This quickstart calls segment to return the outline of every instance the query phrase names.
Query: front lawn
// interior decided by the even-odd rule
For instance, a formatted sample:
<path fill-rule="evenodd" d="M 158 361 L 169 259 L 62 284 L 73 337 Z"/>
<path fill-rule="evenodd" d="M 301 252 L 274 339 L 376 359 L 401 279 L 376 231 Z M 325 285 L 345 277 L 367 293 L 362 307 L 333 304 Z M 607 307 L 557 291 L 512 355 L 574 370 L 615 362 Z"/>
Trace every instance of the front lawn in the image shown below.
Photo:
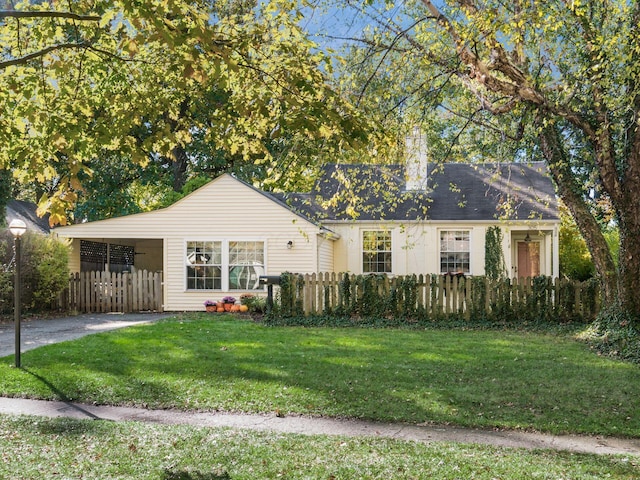
<path fill-rule="evenodd" d="M 640 437 L 640 367 L 596 356 L 585 345 L 567 336 L 525 332 L 491 331 L 270 327 L 228 317 L 194 314 L 173 320 L 96 335 L 23 353 L 23 371 L 11 367 L 13 357 L 0 358 L 0 394 L 6 395 L 149 407 L 316 415 L 418 423 L 449 423 L 464 426 L 532 429 L 554 433 L 587 433 Z"/>

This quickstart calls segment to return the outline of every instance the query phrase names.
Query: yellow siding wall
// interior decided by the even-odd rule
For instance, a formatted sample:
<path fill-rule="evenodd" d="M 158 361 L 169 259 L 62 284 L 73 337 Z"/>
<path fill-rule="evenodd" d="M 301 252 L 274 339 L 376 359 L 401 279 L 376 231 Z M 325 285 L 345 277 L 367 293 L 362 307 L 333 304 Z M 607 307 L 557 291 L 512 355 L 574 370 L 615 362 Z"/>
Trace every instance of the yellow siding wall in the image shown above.
<path fill-rule="evenodd" d="M 260 193 L 225 174 L 168 208 L 152 212 L 60 228 L 55 231 L 61 237 L 96 239 L 132 238 L 163 239 L 164 275 L 164 308 L 169 311 L 202 310 L 204 301 L 208 299 L 218 299 L 228 294 L 238 297 L 243 291 L 222 292 L 218 291 L 186 291 L 186 270 L 185 263 L 186 241 L 191 240 L 265 240 L 266 274 L 275 275 L 284 271 L 307 272 L 317 272 L 317 255 L 318 227 L 291 212 Z M 289 240 L 295 242 L 292 249 L 286 248 Z"/>
<path fill-rule="evenodd" d="M 80 256 L 80 239 L 73 239 L 70 244 L 71 248 L 69 254 L 69 271 L 72 273 L 80 272 L 81 265 Z"/>
<path fill-rule="evenodd" d="M 334 272 L 334 245 L 335 241 L 324 237 L 319 237 L 318 244 L 318 272 Z"/>

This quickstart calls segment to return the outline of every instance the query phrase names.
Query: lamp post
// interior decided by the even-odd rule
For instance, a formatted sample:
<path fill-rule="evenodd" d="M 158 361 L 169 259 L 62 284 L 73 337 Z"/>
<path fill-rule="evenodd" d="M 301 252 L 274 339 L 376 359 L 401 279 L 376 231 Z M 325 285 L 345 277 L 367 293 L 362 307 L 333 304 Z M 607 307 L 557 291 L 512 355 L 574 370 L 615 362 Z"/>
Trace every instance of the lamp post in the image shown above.
<path fill-rule="evenodd" d="M 16 368 L 21 368 L 20 349 L 20 332 L 21 328 L 20 324 L 21 318 L 21 248 L 20 241 L 21 237 L 26 231 L 26 225 L 24 221 L 17 219 L 10 221 L 9 229 L 14 237 L 15 259 L 15 273 L 14 296 L 14 310 L 15 332 L 15 364 Z"/>

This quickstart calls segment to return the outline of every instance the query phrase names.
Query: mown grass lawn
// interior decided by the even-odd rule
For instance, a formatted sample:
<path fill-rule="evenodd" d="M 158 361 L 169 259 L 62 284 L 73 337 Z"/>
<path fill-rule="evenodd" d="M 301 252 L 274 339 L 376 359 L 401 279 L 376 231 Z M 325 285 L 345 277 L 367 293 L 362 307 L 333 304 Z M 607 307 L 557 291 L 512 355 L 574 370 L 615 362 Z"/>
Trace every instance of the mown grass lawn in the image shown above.
<path fill-rule="evenodd" d="M 37 419 L 0 417 L 0 478 L 32 480 L 59 478 L 71 479 L 202 480 L 229 479 L 354 479 L 487 479 L 570 479 L 574 480 L 619 479 L 630 480 L 638 478 L 638 457 L 585 455 L 546 451 L 533 451 L 441 443 L 431 445 L 378 438 L 353 438 L 322 436 L 287 435 L 241 430 L 203 428 L 63 419 Z"/>
<path fill-rule="evenodd" d="M 168 321 L 99 334 L 22 353 L 23 370 L 12 368 L 13 357 L 0 358 L 0 394 L 5 395 L 148 407 L 316 415 L 418 423 L 448 423 L 464 426 L 532 429 L 554 433 L 586 433 L 640 437 L 640 367 L 596 356 L 583 344 L 567 336 L 525 332 L 491 331 L 270 327 L 227 317 L 193 314 Z"/>

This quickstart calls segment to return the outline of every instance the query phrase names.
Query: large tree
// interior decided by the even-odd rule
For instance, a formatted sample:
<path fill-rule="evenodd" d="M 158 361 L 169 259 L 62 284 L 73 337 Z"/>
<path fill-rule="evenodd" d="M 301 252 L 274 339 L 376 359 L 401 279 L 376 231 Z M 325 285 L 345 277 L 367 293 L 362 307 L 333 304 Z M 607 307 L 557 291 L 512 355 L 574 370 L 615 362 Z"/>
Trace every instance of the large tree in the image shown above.
<path fill-rule="evenodd" d="M 50 212 L 52 223 L 66 223 L 68 206 L 76 201 L 82 177 L 92 175 L 91 163 L 117 157 L 142 164 L 169 159 L 176 168 L 176 190 L 182 183 L 187 151 L 195 136 L 205 139 L 212 146 L 248 161 L 271 165 L 269 144 L 290 127 L 306 137 L 322 140 L 333 139 L 337 149 L 353 139 L 365 139 L 353 117 L 353 110 L 328 88 L 324 78 L 331 65 L 298 25 L 299 17 L 293 2 L 275 0 L 267 2 L 188 0 L 147 0 L 139 3 L 128 0 L 74 0 L 20 5 L 0 12 L 0 109 L 0 143 L 0 168 L 10 168 L 20 183 L 45 185 L 40 207 Z M 213 94 L 224 101 L 206 104 Z"/>
<path fill-rule="evenodd" d="M 404 106 L 411 121 L 423 118 L 427 129 L 433 123 L 439 130 L 435 136 L 452 142 L 449 147 L 438 151 L 458 152 L 498 159 L 510 154 L 513 160 L 545 159 L 557 186 L 558 194 L 569 209 L 585 239 L 602 282 L 605 301 L 610 304 L 617 301 L 640 322 L 640 204 L 637 197 L 640 186 L 640 1 L 553 0 L 546 2 L 483 0 L 388 2 L 339 2 L 358 11 L 370 26 L 361 37 L 372 71 L 365 84 L 368 89 L 374 78 L 391 76 L 406 94 L 394 107 Z M 602 204 L 607 204 L 620 231 L 619 269 L 603 234 Z"/>

